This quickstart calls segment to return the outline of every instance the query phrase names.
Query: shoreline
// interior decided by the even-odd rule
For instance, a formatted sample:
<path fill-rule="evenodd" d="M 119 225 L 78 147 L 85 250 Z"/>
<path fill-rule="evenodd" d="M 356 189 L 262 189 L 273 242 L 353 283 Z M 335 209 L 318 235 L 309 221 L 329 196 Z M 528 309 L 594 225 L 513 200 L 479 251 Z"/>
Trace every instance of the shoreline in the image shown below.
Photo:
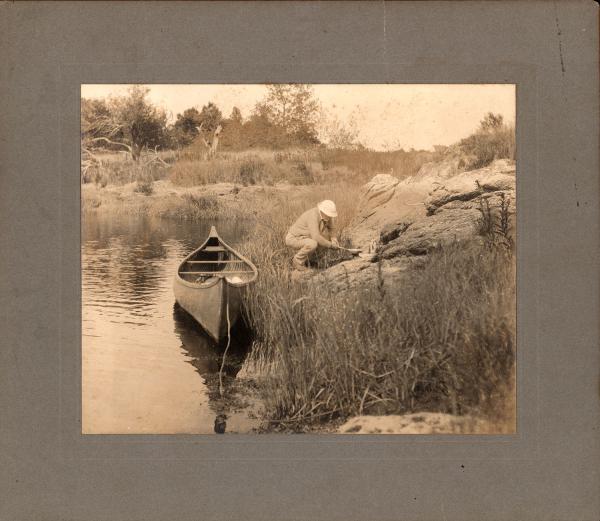
<path fill-rule="evenodd" d="M 145 215 L 168 219 L 191 220 L 198 218 L 240 217 L 256 215 L 257 210 L 250 207 L 254 204 L 275 197 L 288 196 L 297 197 L 314 191 L 314 187 L 324 188 L 331 185 L 294 185 L 287 183 L 278 183 L 274 185 L 255 185 L 243 186 L 232 183 L 219 183 L 187 187 L 175 185 L 170 180 L 159 180 L 152 182 L 150 192 L 139 191 L 139 184 L 135 182 L 122 185 L 109 185 L 102 187 L 89 183 L 81 184 L 81 205 L 82 215 L 91 214 L 106 213 L 126 215 Z"/>
<path fill-rule="evenodd" d="M 257 372 L 247 370 L 246 383 L 263 396 L 265 405 L 259 432 L 437 433 L 514 432 L 512 417 L 504 415 L 504 404 L 485 399 L 481 404 L 475 391 L 488 380 L 469 376 L 474 358 L 496 352 L 487 370 L 509 375 L 512 351 L 510 311 L 513 288 L 505 241 L 494 233 L 486 238 L 481 231 L 480 205 L 487 201 L 492 223 L 506 199 L 514 199 L 514 165 L 499 162 L 482 169 L 450 175 L 438 172 L 401 180 L 388 174 L 379 174 L 362 186 L 341 180 L 329 185 L 276 183 L 241 186 L 230 182 L 184 187 L 173 185 L 169 180 L 104 186 L 82 185 L 82 213 L 87 216 L 120 214 L 182 220 L 247 218 L 262 224 L 241 248 L 260 268 L 263 274 L 248 301 L 250 326 L 256 331 L 260 349 L 251 352 L 251 361 L 276 362 L 278 369 L 264 378 Z M 354 258 L 333 265 L 328 261 L 304 280 L 292 280 L 281 270 L 289 260 L 282 243 L 286 228 L 302 210 L 325 198 L 335 199 L 342 222 L 337 224 L 349 242 L 375 254 L 370 259 Z M 445 391 L 466 378 L 471 389 L 463 397 Z M 437 378 L 439 388 L 427 388 L 423 368 Z M 514 391 L 502 375 L 499 391 L 510 399 Z M 462 317 L 448 334 L 445 316 L 449 313 Z M 346 328 L 344 324 L 367 324 L 369 334 Z M 483 308 L 491 324 L 482 329 L 481 315 L 472 311 Z M 477 341 L 464 343 L 460 338 L 466 330 Z M 491 294 L 477 291 L 480 285 L 497 288 Z M 439 369 L 438 356 L 453 361 Z M 451 347 L 458 341 L 464 352 Z M 440 346 L 431 356 L 430 345 Z M 448 346 L 447 335 L 457 338 Z M 446 280 L 448 287 L 440 287 L 439 280 Z M 302 395 L 293 390 L 306 388 Z M 298 373 L 298 365 L 308 365 Z M 365 248 L 375 242 L 374 250 Z"/>

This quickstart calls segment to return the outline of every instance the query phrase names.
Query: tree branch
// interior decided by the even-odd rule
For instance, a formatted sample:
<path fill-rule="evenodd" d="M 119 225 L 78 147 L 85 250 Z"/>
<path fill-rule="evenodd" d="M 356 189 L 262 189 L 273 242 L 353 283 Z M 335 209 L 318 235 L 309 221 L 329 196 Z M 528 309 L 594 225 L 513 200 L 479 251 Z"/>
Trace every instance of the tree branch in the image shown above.
<path fill-rule="evenodd" d="M 112 141 L 105 137 L 99 137 L 97 138 L 90 139 L 90 142 L 104 141 L 108 143 L 109 144 L 126 147 L 125 148 L 131 153 L 132 153 L 132 147 L 124 143 Z"/>

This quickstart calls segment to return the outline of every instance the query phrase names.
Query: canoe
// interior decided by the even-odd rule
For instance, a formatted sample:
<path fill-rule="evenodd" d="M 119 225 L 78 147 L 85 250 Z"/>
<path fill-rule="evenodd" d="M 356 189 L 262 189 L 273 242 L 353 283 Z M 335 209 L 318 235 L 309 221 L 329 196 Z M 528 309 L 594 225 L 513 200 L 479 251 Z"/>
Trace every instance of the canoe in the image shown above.
<path fill-rule="evenodd" d="M 198 322 L 209 335 L 217 342 L 226 337 L 239 318 L 243 293 L 246 287 L 257 279 L 258 271 L 254 264 L 224 242 L 218 234 L 216 228 L 212 226 L 207 240 L 183 260 L 179 266 L 174 281 L 174 292 L 177 303 Z"/>

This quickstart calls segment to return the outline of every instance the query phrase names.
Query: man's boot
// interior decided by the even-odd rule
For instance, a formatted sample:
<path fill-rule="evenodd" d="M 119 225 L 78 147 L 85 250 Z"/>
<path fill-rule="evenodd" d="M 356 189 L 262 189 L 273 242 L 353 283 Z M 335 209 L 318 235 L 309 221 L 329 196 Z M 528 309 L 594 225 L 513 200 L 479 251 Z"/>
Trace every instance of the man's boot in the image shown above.
<path fill-rule="evenodd" d="M 292 262 L 293 268 L 299 271 L 306 271 L 309 269 L 308 268 L 305 263 L 299 260 L 295 257 L 293 257 Z"/>

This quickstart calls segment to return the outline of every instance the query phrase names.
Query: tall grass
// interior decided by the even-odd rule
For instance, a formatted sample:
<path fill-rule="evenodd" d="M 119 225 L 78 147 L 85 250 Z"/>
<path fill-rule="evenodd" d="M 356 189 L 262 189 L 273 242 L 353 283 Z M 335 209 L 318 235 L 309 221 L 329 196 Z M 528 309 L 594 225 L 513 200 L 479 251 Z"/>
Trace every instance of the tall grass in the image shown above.
<path fill-rule="evenodd" d="M 93 183 L 101 187 L 109 185 L 123 185 L 135 182 L 141 185 L 149 185 L 154 181 L 166 178 L 168 174 L 168 169 L 165 165 L 158 162 L 152 162 L 148 163 L 141 160 L 137 162 L 131 160 L 127 160 L 121 155 L 113 153 L 99 155 L 99 160 L 82 169 L 82 184 Z"/>
<path fill-rule="evenodd" d="M 402 179 L 416 174 L 422 165 L 432 160 L 434 152 L 422 151 L 408 151 L 400 150 L 384 152 L 360 149 L 356 150 L 338 149 L 324 149 L 319 150 L 318 157 L 325 170 L 330 168 L 343 166 L 361 177 L 364 183 L 377 173 L 388 173 Z"/>
<path fill-rule="evenodd" d="M 298 185 L 305 184 L 313 184 L 316 180 L 312 168 L 304 162 L 282 162 L 278 163 L 272 158 L 264 159 L 259 156 L 247 155 L 234 158 L 224 158 L 220 157 L 209 161 L 189 160 L 180 160 L 171 168 L 170 179 L 175 185 L 184 186 L 193 186 L 224 182 L 239 184 L 245 186 L 258 184 L 271 185 L 280 182 L 287 182 Z"/>
<path fill-rule="evenodd" d="M 202 152 L 194 145 L 182 151 L 171 172 L 171 180 L 175 185 L 190 186 L 222 182 L 228 182 L 246 184 L 272 184 L 283 181 L 300 184 L 341 182 L 359 184 L 364 184 L 376 173 L 390 173 L 401 178 L 414 175 L 424 163 L 431 160 L 433 153 L 424 151 L 403 151 L 383 152 L 367 150 L 335 150 L 319 147 L 274 151 L 262 150 L 239 152 L 220 152 L 214 160 L 206 160 Z"/>
<path fill-rule="evenodd" d="M 515 351 L 515 305 L 514 260 L 512 250 L 503 243 L 487 240 L 450 245 L 430 253 L 424 266 L 401 283 L 386 280 L 384 271 L 380 269 L 377 283 L 341 293 L 335 286 L 324 283 L 297 282 L 290 277 L 289 260 L 292 254 L 282 242 L 286 229 L 300 209 L 297 201 L 281 201 L 276 212 L 270 212 L 244 249 L 258 265 L 261 275 L 246 297 L 246 316 L 256 335 L 251 361 L 267 371 L 261 386 L 269 418 L 288 427 L 359 414 L 382 414 L 426 410 L 485 415 L 503 423 L 507 412 L 503 405 L 512 392 Z M 354 208 L 349 201 L 347 210 Z"/>

